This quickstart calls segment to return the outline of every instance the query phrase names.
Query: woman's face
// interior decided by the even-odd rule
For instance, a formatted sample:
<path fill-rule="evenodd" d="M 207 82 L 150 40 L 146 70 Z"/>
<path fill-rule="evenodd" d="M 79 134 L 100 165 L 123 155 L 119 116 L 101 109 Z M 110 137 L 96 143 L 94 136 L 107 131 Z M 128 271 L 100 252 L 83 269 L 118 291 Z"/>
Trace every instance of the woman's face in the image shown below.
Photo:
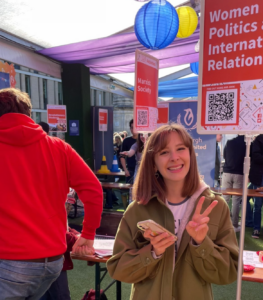
<path fill-rule="evenodd" d="M 189 171 L 190 167 L 190 153 L 189 149 L 184 144 L 181 138 L 177 132 L 171 132 L 168 138 L 168 142 L 165 148 L 155 155 L 154 162 L 155 160 L 155 169 L 159 171 L 163 178 L 165 183 L 168 183 L 168 181 L 179 182 L 184 180 Z"/>
<path fill-rule="evenodd" d="M 118 145 L 120 142 L 120 138 L 119 137 L 115 137 L 115 141 Z"/>
<path fill-rule="evenodd" d="M 140 140 L 143 142 L 141 143 L 145 143 L 148 138 L 148 134 L 140 134 Z"/>

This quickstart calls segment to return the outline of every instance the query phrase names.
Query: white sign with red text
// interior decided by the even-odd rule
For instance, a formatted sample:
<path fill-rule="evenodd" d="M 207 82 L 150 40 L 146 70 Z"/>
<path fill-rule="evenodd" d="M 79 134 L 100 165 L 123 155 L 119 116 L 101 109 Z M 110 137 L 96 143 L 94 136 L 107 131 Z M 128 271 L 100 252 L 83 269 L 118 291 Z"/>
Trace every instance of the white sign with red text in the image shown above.
<path fill-rule="evenodd" d="M 106 109 L 99 109 L 99 131 L 107 131 L 108 123 L 108 110 Z"/>
<path fill-rule="evenodd" d="M 157 106 L 158 92 L 158 80 L 159 64 L 159 60 L 141 51 L 136 50 L 135 57 L 135 78 L 134 101 L 135 105 L 134 110 L 134 126 L 135 132 L 153 132 L 157 128 L 158 110 Z"/>
<path fill-rule="evenodd" d="M 201 134 L 232 133 L 257 133 L 262 132 L 263 128 L 263 78 L 263 25 L 262 21 L 263 11 L 263 0 L 223 0 L 219 1 L 209 0 L 203 0 L 201 15 L 200 46 L 200 58 L 198 108 L 198 132 Z"/>

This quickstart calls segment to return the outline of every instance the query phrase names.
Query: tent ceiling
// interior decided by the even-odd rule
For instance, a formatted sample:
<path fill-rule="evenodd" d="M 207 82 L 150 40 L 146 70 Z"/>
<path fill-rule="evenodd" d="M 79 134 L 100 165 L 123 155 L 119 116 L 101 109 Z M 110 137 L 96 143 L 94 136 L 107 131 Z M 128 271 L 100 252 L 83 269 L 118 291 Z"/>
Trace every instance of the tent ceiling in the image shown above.
<path fill-rule="evenodd" d="M 160 68 L 167 68 L 195 62 L 199 60 L 199 53 L 196 53 L 195 46 L 199 39 L 199 25 L 194 34 L 187 38 L 183 39 L 176 38 L 171 45 L 161 50 L 151 50 L 147 49 L 139 43 L 134 32 L 121 34 L 95 40 L 61 46 L 45 49 L 38 51 L 40 53 L 56 60 L 67 63 L 80 63 L 85 65 L 90 68 L 91 73 L 95 74 L 124 73 L 134 72 L 135 64 L 135 50 L 138 49 L 142 50 L 158 58 L 160 63 Z"/>
<path fill-rule="evenodd" d="M 1 20 L 0 28 L 17 36 L 44 47 L 51 47 L 109 36 L 126 28 L 130 27 L 134 23 L 134 19 L 137 12 L 145 3 L 141 3 L 133 0 L 77 0 L 73 1 L 57 0 L 47 0 L 43 1 L 33 0 L 1 0 L 0 18 Z M 185 0 L 169 0 L 170 3 L 175 6 L 185 2 Z"/>

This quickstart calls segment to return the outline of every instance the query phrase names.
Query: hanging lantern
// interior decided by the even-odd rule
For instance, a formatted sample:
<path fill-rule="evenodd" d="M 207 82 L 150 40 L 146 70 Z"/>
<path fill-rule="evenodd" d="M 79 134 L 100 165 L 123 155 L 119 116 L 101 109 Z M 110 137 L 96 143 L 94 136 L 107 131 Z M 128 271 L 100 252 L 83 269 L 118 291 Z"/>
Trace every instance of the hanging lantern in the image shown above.
<path fill-rule="evenodd" d="M 193 34 L 197 27 L 198 23 L 198 17 L 195 10 L 191 7 L 187 6 L 181 6 L 176 9 L 179 19 L 179 28 L 177 36 L 179 38 L 186 38 Z"/>
<path fill-rule="evenodd" d="M 141 7 L 137 14 L 135 19 L 135 23 L 134 27 L 136 36 L 140 43 L 146 47 L 155 50 L 162 49 L 166 47 L 173 42 L 177 34 L 179 26 L 179 21 L 177 13 L 174 7 L 170 3 L 165 0 L 153 0 Z"/>
<path fill-rule="evenodd" d="M 190 66 L 191 71 L 197 75 L 199 74 L 199 62 L 193 62 L 195 63 L 191 63 Z"/>

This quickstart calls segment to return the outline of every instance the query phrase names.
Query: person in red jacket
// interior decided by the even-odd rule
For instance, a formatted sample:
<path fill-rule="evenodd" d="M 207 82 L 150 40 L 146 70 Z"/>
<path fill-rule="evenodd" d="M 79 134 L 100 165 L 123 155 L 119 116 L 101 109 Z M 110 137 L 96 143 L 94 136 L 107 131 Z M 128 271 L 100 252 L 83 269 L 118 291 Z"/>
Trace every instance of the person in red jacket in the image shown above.
<path fill-rule="evenodd" d="M 1 217 L 0 222 L 0 291 L 1 299 L 24 299 L 37 300 L 41 297 L 60 274 L 63 263 L 63 254 L 66 250 L 67 246 L 65 237 L 67 228 L 65 202 L 70 187 L 75 189 L 84 205 L 85 213 L 82 232 L 73 247 L 73 252 L 80 255 L 89 255 L 94 253 L 93 243 L 96 229 L 100 224 L 103 202 L 103 197 L 101 185 L 97 178 L 83 160 L 70 145 L 57 138 L 48 136 L 31 118 L 31 103 L 27 94 L 12 88 L 0 90 L 0 189 L 1 193 L 0 202 Z"/>

